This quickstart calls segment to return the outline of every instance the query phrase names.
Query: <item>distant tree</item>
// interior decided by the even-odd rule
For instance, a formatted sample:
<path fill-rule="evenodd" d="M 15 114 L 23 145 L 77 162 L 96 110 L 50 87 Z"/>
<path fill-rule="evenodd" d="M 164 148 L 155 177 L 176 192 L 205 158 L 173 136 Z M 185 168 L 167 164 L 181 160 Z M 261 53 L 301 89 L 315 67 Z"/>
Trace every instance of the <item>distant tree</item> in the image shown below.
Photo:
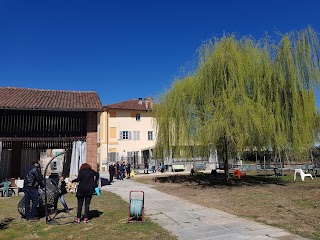
<path fill-rule="evenodd" d="M 210 150 L 217 149 L 219 154 L 224 158 L 226 177 L 228 179 L 228 162 L 229 154 L 241 152 L 250 147 L 254 147 L 258 149 L 267 148 L 277 152 L 286 151 L 293 151 L 308 147 L 313 144 L 318 133 L 315 97 L 315 90 L 319 82 L 320 48 L 318 37 L 312 28 L 308 28 L 298 32 L 294 31 L 283 35 L 280 42 L 276 44 L 268 37 L 256 41 L 250 37 L 244 37 L 239 40 L 233 35 L 227 36 L 207 42 L 200 47 L 199 54 L 199 65 L 195 72 L 184 78 L 176 80 L 170 89 L 161 96 L 154 112 L 158 131 L 157 140 L 157 154 L 163 155 L 175 148 L 175 153 L 182 157 L 203 156 L 209 156 Z"/>

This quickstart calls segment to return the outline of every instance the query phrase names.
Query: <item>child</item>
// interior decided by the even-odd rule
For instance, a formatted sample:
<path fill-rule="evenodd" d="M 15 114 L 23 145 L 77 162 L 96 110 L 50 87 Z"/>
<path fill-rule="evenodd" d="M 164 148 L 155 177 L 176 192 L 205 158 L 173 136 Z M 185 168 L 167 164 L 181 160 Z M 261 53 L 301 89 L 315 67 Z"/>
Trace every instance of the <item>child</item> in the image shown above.
<path fill-rule="evenodd" d="M 59 194 L 60 200 L 62 204 L 64 207 L 66 213 L 70 212 L 69 211 L 69 209 L 66 202 L 64 198 L 64 196 L 67 192 L 66 187 L 66 183 L 63 176 L 60 176 L 59 183 L 58 182 Z"/>

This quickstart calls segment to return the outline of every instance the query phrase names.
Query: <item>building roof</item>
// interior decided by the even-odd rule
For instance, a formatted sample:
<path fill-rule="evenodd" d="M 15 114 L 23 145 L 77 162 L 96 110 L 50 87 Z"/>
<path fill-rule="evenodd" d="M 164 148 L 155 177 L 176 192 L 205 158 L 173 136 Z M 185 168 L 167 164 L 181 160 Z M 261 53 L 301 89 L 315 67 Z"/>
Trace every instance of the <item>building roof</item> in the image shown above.
<path fill-rule="evenodd" d="M 112 109 L 130 110 L 147 111 L 148 111 L 152 110 L 152 106 L 151 104 L 151 108 L 147 108 L 146 105 L 146 101 L 141 100 L 137 99 L 132 99 L 130 100 L 129 100 L 121 102 L 108 105 L 104 106 L 105 108 Z M 139 100 L 140 102 L 142 104 L 139 104 Z M 149 99 L 151 99 L 150 97 Z"/>
<path fill-rule="evenodd" d="M 32 110 L 43 110 L 66 111 L 102 111 L 102 105 L 98 95 L 96 92 L 65 91 L 57 90 L 45 90 L 25 88 L 5 87 L 0 87 L 0 109 Z"/>

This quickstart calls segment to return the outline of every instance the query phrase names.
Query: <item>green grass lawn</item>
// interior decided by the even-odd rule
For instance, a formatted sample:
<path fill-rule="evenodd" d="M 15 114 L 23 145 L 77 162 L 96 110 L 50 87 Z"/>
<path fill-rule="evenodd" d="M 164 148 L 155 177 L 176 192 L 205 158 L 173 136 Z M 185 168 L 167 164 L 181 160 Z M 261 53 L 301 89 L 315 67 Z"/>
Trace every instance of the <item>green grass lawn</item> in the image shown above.
<path fill-rule="evenodd" d="M 108 192 L 102 192 L 101 197 L 93 196 L 90 208 L 91 216 L 91 222 L 87 224 L 81 222 L 80 224 L 72 223 L 64 225 L 50 225 L 45 223 L 45 217 L 38 222 L 31 222 L 21 218 L 17 210 L 17 206 L 22 196 L 4 197 L 0 197 L 0 240 L 19 239 L 53 239 L 57 240 L 68 239 L 153 239 L 176 239 L 160 226 L 152 222 L 148 217 L 144 223 L 126 223 L 128 211 L 128 204 L 116 195 Z M 67 194 L 66 199 L 68 206 L 74 209 L 70 211 L 70 215 L 62 213 L 57 216 L 61 218 L 56 222 L 64 223 L 73 221 L 76 215 L 76 206 L 77 204 L 75 195 L 71 194 Z M 57 208 L 61 209 L 63 208 L 60 202 Z"/>

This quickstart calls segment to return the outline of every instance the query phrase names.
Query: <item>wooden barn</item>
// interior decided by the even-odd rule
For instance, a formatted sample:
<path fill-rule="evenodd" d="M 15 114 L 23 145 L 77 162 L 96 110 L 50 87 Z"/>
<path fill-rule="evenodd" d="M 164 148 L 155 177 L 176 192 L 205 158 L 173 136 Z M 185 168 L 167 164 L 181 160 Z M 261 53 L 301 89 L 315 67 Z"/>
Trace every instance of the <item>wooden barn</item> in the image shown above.
<path fill-rule="evenodd" d="M 83 161 L 88 162 L 96 171 L 98 167 L 97 162 L 97 143 L 98 113 L 103 109 L 98 94 L 94 92 L 46 90 L 6 87 L 0 87 L 0 179 L 11 178 L 23 178 L 26 170 L 31 164 L 32 159 L 40 159 L 41 154 L 57 149 L 64 150 L 63 170 L 64 175 L 68 175 L 70 170 L 70 165 L 72 156 L 78 156 L 75 152 L 75 147 L 78 143 L 83 149 L 81 150 Z"/>

